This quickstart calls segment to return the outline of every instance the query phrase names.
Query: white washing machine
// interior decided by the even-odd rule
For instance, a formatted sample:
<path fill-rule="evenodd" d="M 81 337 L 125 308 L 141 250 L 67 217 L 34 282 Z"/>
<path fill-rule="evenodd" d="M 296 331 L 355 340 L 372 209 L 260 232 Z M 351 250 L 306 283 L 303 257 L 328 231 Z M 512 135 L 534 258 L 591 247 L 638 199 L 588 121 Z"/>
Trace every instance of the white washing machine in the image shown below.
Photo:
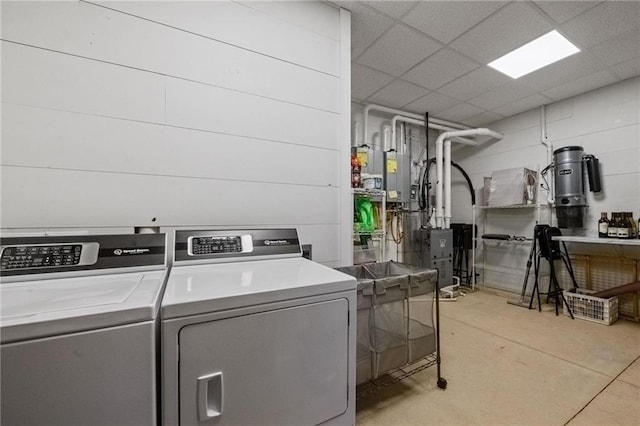
<path fill-rule="evenodd" d="M 164 234 L 143 235 L 63 236 L 49 237 L 3 238 L 0 242 L 2 277 L 0 283 L 1 315 L 0 333 L 1 383 L 1 401 L 0 422 L 3 426 L 18 425 L 157 425 L 158 419 L 158 313 L 167 274 L 166 263 L 166 239 Z"/>
<path fill-rule="evenodd" d="M 162 304 L 162 400 L 164 425 L 297 425 L 331 424 L 350 425 L 355 424 L 355 347 L 356 283 L 354 278 L 303 258 L 295 228 L 265 230 L 234 230 L 176 231 L 174 260 Z"/>

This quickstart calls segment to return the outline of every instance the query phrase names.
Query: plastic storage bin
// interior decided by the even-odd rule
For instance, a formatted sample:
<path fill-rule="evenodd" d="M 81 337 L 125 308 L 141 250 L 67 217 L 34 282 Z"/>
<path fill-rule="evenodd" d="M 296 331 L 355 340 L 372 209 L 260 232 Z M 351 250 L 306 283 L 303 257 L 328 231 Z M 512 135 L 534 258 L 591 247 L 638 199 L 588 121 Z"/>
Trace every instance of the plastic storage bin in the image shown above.
<path fill-rule="evenodd" d="M 595 292 L 583 289 L 573 289 L 562 292 L 575 318 L 582 319 L 607 325 L 613 324 L 618 318 L 618 299 L 616 295 L 607 299 L 588 295 Z M 563 305 L 563 314 L 569 316 L 569 312 L 566 305 Z"/>

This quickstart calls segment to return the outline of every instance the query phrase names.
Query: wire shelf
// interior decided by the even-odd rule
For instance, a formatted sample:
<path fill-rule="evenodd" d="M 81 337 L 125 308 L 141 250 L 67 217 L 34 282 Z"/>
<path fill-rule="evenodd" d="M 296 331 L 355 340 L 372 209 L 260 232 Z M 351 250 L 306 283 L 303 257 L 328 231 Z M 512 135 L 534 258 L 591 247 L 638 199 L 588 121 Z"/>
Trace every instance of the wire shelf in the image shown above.
<path fill-rule="evenodd" d="M 437 356 L 435 352 L 418 361 L 409 365 L 397 369 L 375 379 L 370 380 L 357 386 L 356 391 L 356 400 L 360 399 L 378 392 L 383 389 L 419 372 L 425 369 L 437 364 Z"/>
<path fill-rule="evenodd" d="M 538 207 L 538 205 L 536 204 L 519 204 L 518 205 L 514 205 L 492 206 L 476 206 L 476 208 L 484 210 L 485 209 L 533 209 Z M 539 207 L 543 207 L 543 205 L 539 205 Z"/>
<path fill-rule="evenodd" d="M 356 194 L 362 195 L 379 196 L 385 196 L 387 191 L 383 190 L 369 189 L 361 188 L 352 188 L 353 193 Z"/>

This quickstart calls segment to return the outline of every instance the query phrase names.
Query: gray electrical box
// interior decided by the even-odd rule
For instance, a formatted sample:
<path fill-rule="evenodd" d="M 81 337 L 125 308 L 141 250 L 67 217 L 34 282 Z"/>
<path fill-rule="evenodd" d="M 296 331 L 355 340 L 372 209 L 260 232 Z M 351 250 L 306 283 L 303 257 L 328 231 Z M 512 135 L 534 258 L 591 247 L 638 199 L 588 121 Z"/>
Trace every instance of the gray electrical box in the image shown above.
<path fill-rule="evenodd" d="M 449 286 L 453 284 L 453 229 L 420 229 L 422 266 L 429 268 L 434 268 L 439 270 L 439 287 Z"/>
<path fill-rule="evenodd" d="M 361 173 L 366 174 L 372 174 L 383 175 L 383 151 L 375 150 L 365 146 L 361 147 L 352 147 L 352 154 L 357 156 L 361 163 Z"/>
<path fill-rule="evenodd" d="M 384 152 L 384 180 L 383 185 L 387 192 L 387 202 L 400 202 L 405 203 L 411 201 L 410 165 L 410 158 L 408 154 L 400 154 L 392 151 L 390 152 Z"/>

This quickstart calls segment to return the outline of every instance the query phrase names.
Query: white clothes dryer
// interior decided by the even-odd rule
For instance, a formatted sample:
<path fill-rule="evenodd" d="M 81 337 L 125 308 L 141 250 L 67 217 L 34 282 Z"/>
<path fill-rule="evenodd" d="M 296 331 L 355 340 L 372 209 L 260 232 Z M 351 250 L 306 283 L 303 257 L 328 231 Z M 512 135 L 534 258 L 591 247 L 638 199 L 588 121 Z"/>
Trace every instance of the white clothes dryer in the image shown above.
<path fill-rule="evenodd" d="M 174 264 L 169 276 L 161 310 L 163 351 L 162 358 L 163 425 L 303 425 L 326 424 L 354 425 L 355 421 L 355 345 L 356 283 L 354 278 L 330 268 L 303 258 L 296 229 L 232 230 L 176 231 Z"/>
<path fill-rule="evenodd" d="M 166 263 L 166 239 L 164 234 L 140 235 L 62 236 L 49 237 L 3 238 L 0 242 L 1 279 L 0 284 L 1 314 L 1 399 L 0 424 L 5 425 L 156 425 L 158 420 L 157 333 L 158 311 L 167 274 Z"/>

